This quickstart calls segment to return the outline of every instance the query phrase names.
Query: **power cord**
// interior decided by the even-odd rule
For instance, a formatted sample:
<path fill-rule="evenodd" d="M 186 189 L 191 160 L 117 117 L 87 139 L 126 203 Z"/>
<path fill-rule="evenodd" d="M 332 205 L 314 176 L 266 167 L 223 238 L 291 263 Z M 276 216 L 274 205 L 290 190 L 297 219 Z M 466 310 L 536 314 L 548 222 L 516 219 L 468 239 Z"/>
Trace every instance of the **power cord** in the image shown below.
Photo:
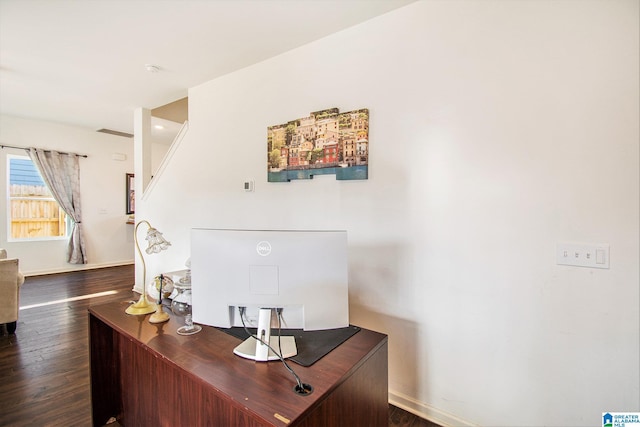
<path fill-rule="evenodd" d="M 251 337 L 265 345 L 276 355 L 286 368 L 294 377 L 297 383 L 293 390 L 298 394 L 303 395 L 308 395 L 313 391 L 313 387 L 309 384 L 303 383 L 299 377 L 282 356 L 281 341 L 280 339 L 281 335 L 281 324 L 282 308 L 278 308 L 276 309 L 278 321 L 278 342 L 279 352 L 274 349 L 271 345 L 256 335 L 253 335 L 248 329 L 245 322 L 246 307 L 239 307 L 240 316 L 245 332 Z"/>

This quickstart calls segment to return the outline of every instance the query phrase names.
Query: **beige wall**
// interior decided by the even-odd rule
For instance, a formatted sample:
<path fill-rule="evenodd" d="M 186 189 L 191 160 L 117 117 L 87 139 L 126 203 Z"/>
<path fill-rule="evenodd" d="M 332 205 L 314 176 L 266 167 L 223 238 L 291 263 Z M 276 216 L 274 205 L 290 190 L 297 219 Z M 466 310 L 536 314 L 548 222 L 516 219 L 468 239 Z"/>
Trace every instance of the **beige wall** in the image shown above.
<path fill-rule="evenodd" d="M 123 264 L 133 262 L 133 226 L 125 224 L 127 217 L 125 213 L 125 173 L 133 173 L 133 143 L 131 139 L 101 133 L 81 128 L 0 115 L 0 143 L 22 147 L 34 147 L 74 152 L 89 156 L 80 160 L 81 188 L 81 198 L 88 264 L 79 266 L 66 263 L 67 240 L 56 240 L 32 242 L 7 242 L 7 196 L 0 198 L 0 221 L 3 225 L 0 229 L 0 247 L 6 248 L 11 256 L 19 258 L 21 271 L 28 275 Z M 0 153 L 0 188 L 7 189 L 7 154 L 25 155 L 25 151 L 5 148 Z M 113 153 L 125 154 L 126 160 L 122 161 L 112 160 Z"/>
<path fill-rule="evenodd" d="M 149 274 L 181 268 L 189 253 L 190 227 L 345 229 L 349 232 L 351 322 L 390 334 L 390 396 L 393 401 L 446 424 L 500 426 L 597 425 L 603 411 L 640 411 L 639 332 L 639 65 L 638 1 L 495 1 L 421 1 L 287 53 L 189 90 L 190 131 L 139 211 L 174 243 L 170 251 L 148 258 Z M 338 182 L 329 176 L 291 183 L 266 183 L 266 127 L 333 106 L 345 111 L 367 107 L 370 112 L 370 168 L 368 181 Z M 564 241 L 611 244 L 611 268 L 602 270 L 555 265 L 555 245 Z M 242 182 L 255 178 L 255 193 L 243 192 Z"/>

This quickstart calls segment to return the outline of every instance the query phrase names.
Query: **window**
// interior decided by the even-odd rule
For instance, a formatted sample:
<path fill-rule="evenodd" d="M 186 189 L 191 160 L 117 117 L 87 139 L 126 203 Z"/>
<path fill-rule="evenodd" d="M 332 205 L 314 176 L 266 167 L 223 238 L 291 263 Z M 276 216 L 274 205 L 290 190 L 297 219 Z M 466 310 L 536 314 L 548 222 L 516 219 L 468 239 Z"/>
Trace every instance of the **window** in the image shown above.
<path fill-rule="evenodd" d="M 29 157 L 23 156 L 7 155 L 8 181 L 8 235 L 10 241 L 33 240 L 43 240 L 67 237 L 70 230 L 70 220 L 54 199 L 49 189 L 44 182 L 38 170 Z"/>

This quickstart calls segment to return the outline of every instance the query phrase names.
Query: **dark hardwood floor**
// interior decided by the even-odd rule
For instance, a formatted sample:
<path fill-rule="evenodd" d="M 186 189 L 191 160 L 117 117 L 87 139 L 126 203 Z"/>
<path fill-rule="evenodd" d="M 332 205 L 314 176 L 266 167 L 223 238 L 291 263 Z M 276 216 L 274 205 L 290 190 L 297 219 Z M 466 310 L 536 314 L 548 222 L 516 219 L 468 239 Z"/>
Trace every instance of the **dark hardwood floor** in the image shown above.
<path fill-rule="evenodd" d="M 6 329 L 0 327 L 0 426 L 76 426 L 83 427 L 91 425 L 91 410 L 89 376 L 87 308 L 92 305 L 138 298 L 133 292 L 134 270 L 133 265 L 42 276 L 28 277 L 21 290 L 21 309 L 15 335 L 7 335 Z M 389 410 L 389 426 L 406 427 L 438 427 L 437 425 L 390 405 Z"/>

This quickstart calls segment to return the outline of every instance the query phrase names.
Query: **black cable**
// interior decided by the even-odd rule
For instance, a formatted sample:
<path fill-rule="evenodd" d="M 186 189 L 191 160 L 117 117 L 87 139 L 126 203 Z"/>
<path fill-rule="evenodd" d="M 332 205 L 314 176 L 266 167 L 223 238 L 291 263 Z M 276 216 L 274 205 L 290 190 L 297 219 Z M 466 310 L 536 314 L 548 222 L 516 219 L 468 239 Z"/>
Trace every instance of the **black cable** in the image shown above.
<path fill-rule="evenodd" d="M 282 355 L 281 342 L 281 316 L 282 310 L 281 308 L 277 308 L 276 310 L 278 321 L 278 346 L 280 354 L 281 355 Z"/>
<path fill-rule="evenodd" d="M 281 313 L 278 313 L 278 342 L 280 351 L 279 353 L 274 349 L 267 343 L 256 335 L 251 334 L 251 333 L 246 326 L 244 318 L 245 312 L 245 307 L 239 307 L 240 315 L 243 326 L 246 333 L 251 337 L 265 345 L 277 356 L 284 365 L 287 370 L 294 376 L 297 383 L 298 389 L 303 391 L 306 390 L 302 382 L 299 377 L 292 368 L 288 365 L 286 361 L 282 356 L 282 352 L 280 344 L 280 319 Z"/>

